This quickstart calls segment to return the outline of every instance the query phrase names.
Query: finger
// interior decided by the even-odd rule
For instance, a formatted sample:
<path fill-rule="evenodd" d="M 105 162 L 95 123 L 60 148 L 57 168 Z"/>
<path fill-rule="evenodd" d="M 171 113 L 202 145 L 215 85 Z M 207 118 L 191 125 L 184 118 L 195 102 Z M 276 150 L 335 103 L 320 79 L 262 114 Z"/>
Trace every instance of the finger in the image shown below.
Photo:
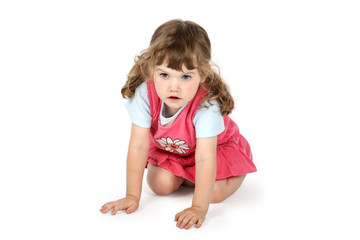
<path fill-rule="evenodd" d="M 183 212 L 180 213 L 177 219 L 177 227 L 180 227 L 181 224 L 185 217 L 186 217 L 188 213 L 187 213 L 183 211 Z"/>
<path fill-rule="evenodd" d="M 112 211 L 111 215 L 115 215 L 120 209 L 119 207 L 114 207 L 113 211 Z"/>
<path fill-rule="evenodd" d="M 112 201 L 110 202 L 105 203 L 102 207 L 106 207 L 110 205 L 113 205 L 114 202 Z"/>
<path fill-rule="evenodd" d="M 177 213 L 175 216 L 175 221 L 178 221 L 179 218 L 183 212 L 184 211 Z"/>
<path fill-rule="evenodd" d="M 197 223 L 195 227 L 196 228 L 200 228 L 204 220 L 205 219 L 200 218 Z"/>
<path fill-rule="evenodd" d="M 112 202 L 108 202 L 102 206 L 102 209 L 106 210 L 107 211 L 108 211 L 113 208 L 114 205 L 115 207 L 115 201 L 110 201 Z"/>
<path fill-rule="evenodd" d="M 100 210 L 102 213 L 106 213 L 112 208 L 108 206 L 110 205 L 105 205 L 101 207 L 103 208 Z"/>
<path fill-rule="evenodd" d="M 185 226 L 184 228 L 187 229 L 191 228 L 198 220 L 197 218 L 193 217 Z"/>
<path fill-rule="evenodd" d="M 185 216 L 185 217 L 182 221 L 179 226 L 180 229 L 181 227 L 181 229 L 185 227 L 185 225 L 187 225 L 193 217 L 193 216 L 189 214 Z"/>
<path fill-rule="evenodd" d="M 106 207 L 109 203 L 105 203 L 107 204 L 102 205 L 102 208 Z"/>
<path fill-rule="evenodd" d="M 111 214 L 114 215 L 120 210 L 123 210 L 127 208 L 127 206 L 123 204 L 116 204 L 118 205 L 114 204 L 113 210 Z"/>
<path fill-rule="evenodd" d="M 128 214 L 132 213 L 137 210 L 138 206 L 137 204 L 133 204 L 126 209 L 126 213 Z"/>

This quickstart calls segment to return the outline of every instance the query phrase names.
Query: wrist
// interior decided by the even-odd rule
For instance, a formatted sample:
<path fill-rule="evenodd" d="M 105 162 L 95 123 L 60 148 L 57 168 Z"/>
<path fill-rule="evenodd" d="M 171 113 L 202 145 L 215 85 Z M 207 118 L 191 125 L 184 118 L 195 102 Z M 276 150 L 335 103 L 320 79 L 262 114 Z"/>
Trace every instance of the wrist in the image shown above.
<path fill-rule="evenodd" d="M 132 199 L 137 201 L 138 203 L 140 201 L 140 197 L 137 196 L 132 194 L 126 194 L 126 198 Z"/>
<path fill-rule="evenodd" d="M 204 213 L 205 214 L 207 213 L 209 208 L 209 204 L 205 205 L 207 204 L 199 204 L 193 203 L 192 206 L 192 208 L 194 208 L 198 209 Z"/>

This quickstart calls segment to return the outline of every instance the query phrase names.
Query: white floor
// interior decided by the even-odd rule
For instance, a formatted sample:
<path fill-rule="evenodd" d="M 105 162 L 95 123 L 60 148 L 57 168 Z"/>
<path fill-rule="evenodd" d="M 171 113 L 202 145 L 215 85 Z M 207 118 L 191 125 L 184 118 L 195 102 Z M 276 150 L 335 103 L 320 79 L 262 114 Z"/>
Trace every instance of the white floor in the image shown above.
<path fill-rule="evenodd" d="M 355 1 L 196 1 L 186 0 L 173 4 L 168 1 L 0 1 L 0 12 L 0 239 L 124 239 L 130 236 L 159 239 L 326 239 L 360 239 L 358 228 L 360 212 L 359 201 L 360 122 L 359 103 L 360 57 L 359 9 Z M 223 203 L 211 206 L 204 225 L 200 229 L 180 230 L 175 226 L 174 215 L 190 205 L 193 191 L 184 188 L 169 196 L 163 197 L 155 196 L 144 183 L 140 210 L 130 215 L 119 213 L 115 216 L 100 214 L 99 209 L 105 202 L 122 197 L 125 192 L 125 165 L 130 123 L 120 92 L 135 55 L 147 46 L 151 35 L 158 25 L 172 18 L 181 18 L 196 21 L 207 30 L 212 42 L 214 60 L 218 63 L 236 101 L 236 108 L 231 115 L 251 145 L 258 172 L 248 175 L 241 189 Z"/>
<path fill-rule="evenodd" d="M 8 239 L 22 239 L 26 237 L 41 239 L 115 239 L 131 236 L 155 236 L 159 239 L 184 239 L 195 239 L 202 237 L 232 238 L 239 236 L 245 239 L 262 239 L 270 237 L 281 239 L 316 239 L 324 237 L 355 239 L 359 237 L 357 229 L 359 212 L 358 177 L 348 177 L 343 173 L 337 173 L 335 168 L 327 168 L 331 173 L 312 176 L 311 172 L 282 174 L 259 165 L 259 171 L 248 176 L 241 189 L 223 203 L 211 205 L 206 221 L 200 229 L 180 230 L 175 226 L 174 217 L 176 213 L 190 206 L 192 198 L 192 189 L 184 188 L 169 196 L 155 196 L 145 183 L 140 208 L 135 213 L 128 215 L 122 212 L 114 216 L 108 214 L 104 215 L 99 212 L 101 205 L 106 202 L 124 196 L 124 169 L 121 164 L 114 161 L 102 161 L 89 158 L 80 163 L 59 160 L 48 165 L 43 163 L 29 168 L 37 162 L 33 161 L 23 165 L 13 166 L 11 175 L 4 173 L 8 181 L 2 181 L 2 197 L 1 202 L 2 234 Z M 349 170 L 352 176 L 358 170 Z"/>

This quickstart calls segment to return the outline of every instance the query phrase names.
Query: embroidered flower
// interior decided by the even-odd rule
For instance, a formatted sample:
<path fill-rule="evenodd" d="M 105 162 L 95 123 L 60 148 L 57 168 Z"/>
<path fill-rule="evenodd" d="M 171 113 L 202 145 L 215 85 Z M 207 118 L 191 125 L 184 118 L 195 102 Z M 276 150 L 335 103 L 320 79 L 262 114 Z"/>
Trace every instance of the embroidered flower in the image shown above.
<path fill-rule="evenodd" d="M 164 137 L 160 139 L 156 139 L 156 140 L 161 146 L 165 148 L 166 151 L 172 152 L 176 151 L 182 154 L 186 153 L 185 149 L 189 149 L 189 147 L 186 143 L 185 145 L 185 141 L 178 139 L 173 140 L 169 137 L 165 138 Z"/>

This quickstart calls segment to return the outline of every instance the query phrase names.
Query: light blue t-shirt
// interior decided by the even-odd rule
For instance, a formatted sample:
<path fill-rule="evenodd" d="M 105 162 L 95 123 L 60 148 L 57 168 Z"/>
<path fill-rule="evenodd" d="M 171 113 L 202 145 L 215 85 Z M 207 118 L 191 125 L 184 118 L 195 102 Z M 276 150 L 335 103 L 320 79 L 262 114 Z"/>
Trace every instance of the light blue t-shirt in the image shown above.
<path fill-rule="evenodd" d="M 209 108 L 201 106 L 195 114 L 193 121 L 195 128 L 197 138 L 206 138 L 216 136 L 225 130 L 223 117 L 220 112 L 219 104 L 216 100 L 212 100 L 204 103 Z M 149 102 L 146 81 L 137 88 L 133 97 L 127 101 L 126 106 L 129 115 L 132 122 L 137 125 L 144 128 L 150 128 L 152 118 L 150 112 L 150 106 Z M 186 106 L 186 104 L 180 108 L 176 114 L 168 118 L 164 117 L 164 103 L 162 103 L 160 118 L 161 125 L 164 125 L 170 122 L 177 117 Z"/>

